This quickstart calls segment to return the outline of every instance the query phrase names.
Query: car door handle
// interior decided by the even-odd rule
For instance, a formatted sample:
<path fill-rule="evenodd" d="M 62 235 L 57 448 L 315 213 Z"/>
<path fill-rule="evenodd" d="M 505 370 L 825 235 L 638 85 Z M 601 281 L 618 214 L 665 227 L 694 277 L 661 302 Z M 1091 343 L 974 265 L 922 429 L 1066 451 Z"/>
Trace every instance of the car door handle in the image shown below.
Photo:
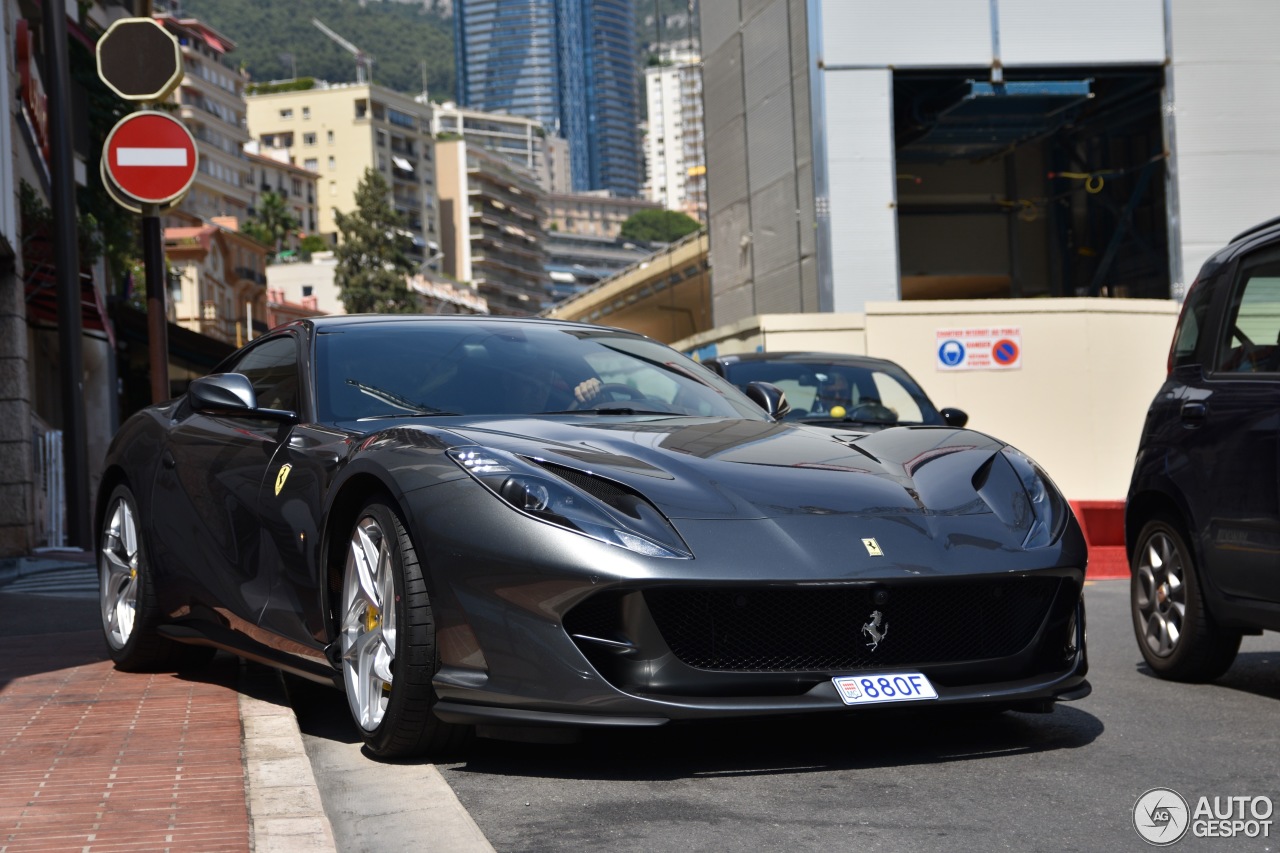
<path fill-rule="evenodd" d="M 176 467 L 176 460 L 169 450 L 166 449 L 162 452 L 161 461 L 164 468 L 168 469 L 172 469 Z"/>
<path fill-rule="evenodd" d="M 1203 402 L 1195 401 L 1188 401 L 1183 404 L 1181 411 L 1181 420 L 1184 425 L 1190 427 L 1199 427 L 1205 422 L 1207 414 L 1207 407 Z"/>

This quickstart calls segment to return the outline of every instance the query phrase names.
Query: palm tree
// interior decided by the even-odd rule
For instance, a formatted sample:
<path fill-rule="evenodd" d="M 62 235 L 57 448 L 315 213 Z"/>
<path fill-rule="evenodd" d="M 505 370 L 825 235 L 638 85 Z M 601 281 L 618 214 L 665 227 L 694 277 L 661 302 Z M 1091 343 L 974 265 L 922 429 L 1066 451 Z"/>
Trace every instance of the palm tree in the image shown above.
<path fill-rule="evenodd" d="M 287 205 L 283 195 L 268 191 L 261 196 L 254 215 L 251 221 L 256 227 L 251 228 L 251 233 L 255 232 L 268 236 L 275 246 L 275 254 L 279 255 L 283 249 L 285 238 L 299 229 L 300 223 L 298 219 Z"/>

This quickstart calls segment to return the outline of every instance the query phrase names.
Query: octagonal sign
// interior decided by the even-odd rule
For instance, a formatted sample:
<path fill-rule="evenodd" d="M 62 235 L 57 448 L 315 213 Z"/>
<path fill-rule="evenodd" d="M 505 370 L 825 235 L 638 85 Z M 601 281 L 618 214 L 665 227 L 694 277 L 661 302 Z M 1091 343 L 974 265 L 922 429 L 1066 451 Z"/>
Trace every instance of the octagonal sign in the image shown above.
<path fill-rule="evenodd" d="M 146 204 L 162 205 L 183 197 L 193 181 L 199 165 L 195 141 L 188 129 L 178 120 L 163 112 L 143 111 L 126 116 L 108 133 L 103 150 L 105 169 L 116 186 L 131 199 Z"/>
<path fill-rule="evenodd" d="M 159 23 L 151 18 L 125 18 L 114 22 L 97 42 L 97 58 L 98 74 L 107 86 L 123 98 L 136 101 L 157 101 L 163 99 L 177 86 L 184 76 L 180 46 L 175 38 Z"/>

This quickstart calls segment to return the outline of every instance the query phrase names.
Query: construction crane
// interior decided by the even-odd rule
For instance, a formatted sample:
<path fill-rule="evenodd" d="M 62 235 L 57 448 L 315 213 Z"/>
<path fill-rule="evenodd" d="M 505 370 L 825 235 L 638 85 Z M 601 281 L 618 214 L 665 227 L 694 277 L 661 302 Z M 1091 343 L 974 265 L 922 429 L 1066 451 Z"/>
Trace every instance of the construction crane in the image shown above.
<path fill-rule="evenodd" d="M 317 18 L 313 18 L 311 22 L 314 26 L 340 46 L 355 56 L 356 62 L 356 83 L 372 83 L 372 67 L 374 60 L 372 56 L 360 49 L 327 26 Z"/>

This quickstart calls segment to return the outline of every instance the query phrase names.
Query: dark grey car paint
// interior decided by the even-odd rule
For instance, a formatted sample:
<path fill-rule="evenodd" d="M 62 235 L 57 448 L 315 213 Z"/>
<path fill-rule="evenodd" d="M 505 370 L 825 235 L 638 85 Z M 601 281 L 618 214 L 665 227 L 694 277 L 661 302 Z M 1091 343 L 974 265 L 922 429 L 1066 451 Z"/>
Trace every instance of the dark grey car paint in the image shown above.
<path fill-rule="evenodd" d="M 1080 529 L 1069 512 L 1061 535 L 1043 549 L 1022 549 L 1030 521 L 1024 491 L 1000 452 L 1004 444 L 979 433 L 942 427 L 899 428 L 873 433 L 844 432 L 757 420 L 592 415 L 399 419 L 327 424 L 301 423 L 216 422 L 172 403 L 142 411 L 123 426 L 108 455 L 102 495 L 127 478 L 150 524 L 144 528 L 171 637 L 218 645 L 315 679 L 334 680 L 329 569 L 343 552 L 359 499 L 380 492 L 396 504 L 426 566 L 442 666 L 435 679 L 440 717 L 461 721 L 659 723 L 672 718 L 844 709 L 829 679 L 798 696 L 649 696 L 621 691 L 597 673 L 560 624 L 565 612 L 588 596 L 615 585 L 759 583 L 833 585 L 975 576 L 1018 577 L 1040 572 L 1070 579 L 1078 597 L 1088 556 Z M 446 449 L 475 443 L 570 467 L 632 487 L 659 508 L 693 550 L 693 559 L 649 558 L 525 516 L 479 485 L 447 457 Z M 1088 693 L 1083 643 L 1073 659 L 1040 678 L 939 689 L 943 702 L 1070 698 Z M 290 332 L 309 336 L 317 324 L 360 321 L 333 318 L 296 324 Z M 886 556 L 871 558 L 860 540 L 876 537 Z M 188 440 L 190 431 L 214 432 L 219 440 Z M 293 467 L 276 492 L 278 473 L 286 462 Z M 175 485 L 178 469 L 191 479 L 186 490 Z M 233 452 L 225 446 L 232 434 L 245 443 Z M 308 389 L 303 409 L 315 406 Z"/>

